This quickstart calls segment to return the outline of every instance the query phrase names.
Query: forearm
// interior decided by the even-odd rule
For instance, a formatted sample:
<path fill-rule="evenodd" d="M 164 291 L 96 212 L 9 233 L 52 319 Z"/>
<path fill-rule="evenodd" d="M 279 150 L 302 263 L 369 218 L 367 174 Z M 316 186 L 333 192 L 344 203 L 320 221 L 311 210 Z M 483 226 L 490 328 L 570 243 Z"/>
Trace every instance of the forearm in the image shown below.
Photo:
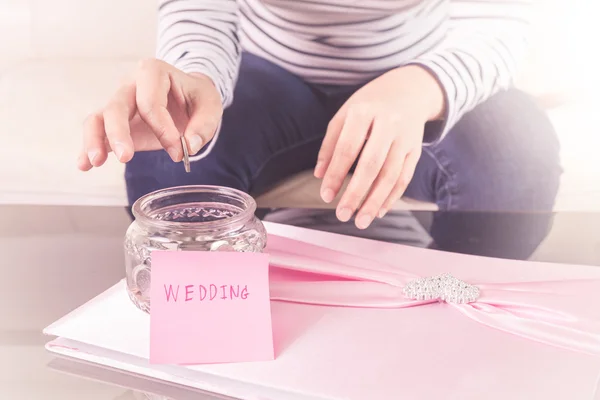
<path fill-rule="evenodd" d="M 231 103 L 238 72 L 241 54 L 241 50 L 238 38 L 238 29 L 237 0 L 161 0 L 159 3 L 157 48 L 156 57 L 167 62 L 188 73 L 202 73 L 212 79 L 220 94 L 225 107 Z"/>

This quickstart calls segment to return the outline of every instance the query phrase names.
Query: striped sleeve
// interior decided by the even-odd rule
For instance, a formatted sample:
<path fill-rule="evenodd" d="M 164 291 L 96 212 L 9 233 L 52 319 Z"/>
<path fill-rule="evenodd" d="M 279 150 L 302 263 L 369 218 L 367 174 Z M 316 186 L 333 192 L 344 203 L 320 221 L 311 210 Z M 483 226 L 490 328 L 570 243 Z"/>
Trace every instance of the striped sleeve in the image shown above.
<path fill-rule="evenodd" d="M 425 138 L 427 143 L 438 142 L 464 114 L 500 90 L 508 88 L 512 83 L 519 61 L 524 57 L 527 50 L 527 37 L 529 29 L 529 20 L 531 9 L 531 0 L 451 0 L 447 4 L 449 17 L 447 38 L 433 50 L 417 58 L 413 63 L 422 65 L 435 75 L 445 91 L 446 101 L 446 114 L 443 122 L 437 132 L 433 132 Z"/>
<path fill-rule="evenodd" d="M 238 35 L 239 23 L 238 7 L 237 0 L 160 0 L 158 14 L 158 32 L 156 57 L 188 73 L 203 73 L 212 79 L 220 94 L 224 107 L 230 105 L 233 99 L 233 91 L 237 78 L 241 56 L 241 48 Z"/>

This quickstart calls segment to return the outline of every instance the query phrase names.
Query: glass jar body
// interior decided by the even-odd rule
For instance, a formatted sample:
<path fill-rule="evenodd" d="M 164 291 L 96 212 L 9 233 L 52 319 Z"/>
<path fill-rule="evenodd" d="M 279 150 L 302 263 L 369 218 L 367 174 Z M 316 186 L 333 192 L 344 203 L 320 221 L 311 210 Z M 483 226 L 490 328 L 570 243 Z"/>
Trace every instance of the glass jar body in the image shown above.
<path fill-rule="evenodd" d="M 253 214 L 257 206 L 251 197 L 241 192 L 227 188 L 208 186 L 187 186 L 189 187 L 167 189 L 155 192 L 141 198 L 132 206 L 135 219 L 128 228 L 124 243 L 127 291 L 131 300 L 137 307 L 146 312 L 150 312 L 150 302 L 151 253 L 156 250 L 183 251 L 219 251 L 262 252 L 266 244 L 266 232 L 262 222 Z"/>

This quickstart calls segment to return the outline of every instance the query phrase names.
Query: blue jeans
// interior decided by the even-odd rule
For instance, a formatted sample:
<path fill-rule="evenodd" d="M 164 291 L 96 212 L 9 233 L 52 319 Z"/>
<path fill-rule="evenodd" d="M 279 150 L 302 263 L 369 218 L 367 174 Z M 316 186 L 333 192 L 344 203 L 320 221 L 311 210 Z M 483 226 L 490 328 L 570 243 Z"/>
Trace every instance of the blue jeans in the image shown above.
<path fill-rule="evenodd" d="M 422 156 L 405 195 L 412 198 L 437 203 L 441 211 L 435 214 L 430 232 L 438 248 L 454 251 L 518 258 L 527 257 L 545 236 L 550 224 L 549 213 L 554 203 L 561 171 L 559 164 L 559 145 L 553 128 L 544 112 L 525 94 L 515 89 L 496 94 L 463 117 L 439 144 L 424 147 Z M 173 186 L 196 184 L 224 185 L 258 195 L 292 174 L 314 168 L 318 152 L 328 122 L 357 87 L 320 87 L 311 85 L 283 69 L 251 54 L 244 53 L 233 103 L 224 113 L 219 139 L 208 157 L 192 163 L 192 173 L 185 173 L 182 165 L 173 163 L 164 151 L 138 152 L 126 168 L 127 193 L 131 203 L 141 196 L 155 190 Z"/>

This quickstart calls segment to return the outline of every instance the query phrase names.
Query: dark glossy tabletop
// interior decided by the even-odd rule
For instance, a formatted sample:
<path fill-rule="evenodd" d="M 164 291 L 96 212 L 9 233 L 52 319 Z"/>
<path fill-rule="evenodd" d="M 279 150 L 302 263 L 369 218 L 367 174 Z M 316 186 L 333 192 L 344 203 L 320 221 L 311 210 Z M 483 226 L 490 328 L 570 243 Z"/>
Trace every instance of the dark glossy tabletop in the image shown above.
<path fill-rule="evenodd" d="M 124 233 L 130 221 L 124 209 L 115 207 L 28 206 L 0 206 L 0 248 L 2 277 L 0 287 L 0 398 L 15 400 L 62 399 L 108 400 L 141 399 L 212 399 L 221 398 L 158 383 L 104 369 L 54 357 L 43 348 L 48 339 L 40 332 L 46 326 L 114 284 L 124 276 L 122 242 Z M 600 265 L 600 213 L 559 213 L 553 216 L 550 232 L 530 258 L 534 260 L 574 264 Z M 361 234 L 377 240 L 391 240 L 417 246 L 429 246 L 430 239 L 423 227 L 429 225 L 430 217 L 427 213 L 418 215 L 419 222 L 408 213 L 401 213 L 365 232 L 359 232 L 346 225 L 327 228 L 333 219 L 332 212 L 316 210 L 281 210 L 266 216 L 269 220 L 350 234 Z M 516 242 L 505 226 L 512 226 L 517 220 L 539 221 L 540 216 L 496 214 L 491 217 L 484 215 L 474 221 L 484 221 L 486 232 L 500 226 L 495 238 L 499 243 L 481 250 L 503 257 L 504 242 Z M 479 242 L 477 237 L 466 238 L 471 249 L 476 248 Z M 463 243 L 454 243 L 460 249 Z"/>

